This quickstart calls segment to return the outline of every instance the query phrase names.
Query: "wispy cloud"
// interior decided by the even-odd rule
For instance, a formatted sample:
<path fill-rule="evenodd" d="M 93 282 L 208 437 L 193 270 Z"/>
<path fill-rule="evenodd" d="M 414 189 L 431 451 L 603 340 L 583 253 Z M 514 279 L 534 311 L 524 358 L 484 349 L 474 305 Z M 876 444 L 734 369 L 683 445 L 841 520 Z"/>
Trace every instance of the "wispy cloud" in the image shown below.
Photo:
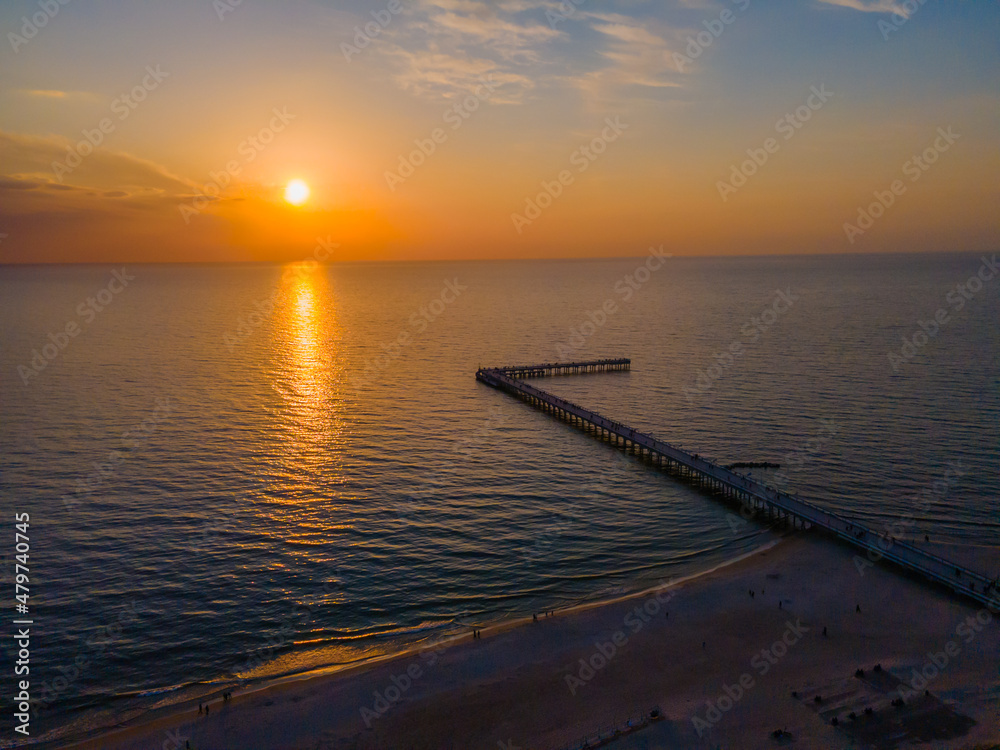
<path fill-rule="evenodd" d="M 482 89 L 484 80 L 500 86 L 498 93 L 490 96 L 490 101 L 494 103 L 519 103 L 524 93 L 535 86 L 533 80 L 489 59 L 469 56 L 456 56 L 439 51 L 423 50 L 410 52 L 399 46 L 386 52 L 399 58 L 401 71 L 394 77 L 401 87 L 417 95 L 439 97 L 447 99 L 476 92 Z"/>
<path fill-rule="evenodd" d="M 480 77 L 488 75 L 502 86 L 490 102 L 518 104 L 533 92 L 544 87 L 574 86 L 591 102 L 629 95 L 648 96 L 654 91 L 679 86 L 682 79 L 673 61 L 673 53 L 681 48 L 677 31 L 646 18 L 607 12 L 586 11 L 575 4 L 570 12 L 556 0 L 501 0 L 492 4 L 476 0 L 420 0 L 411 10 L 405 23 L 387 31 L 379 50 L 394 58 L 399 68 L 394 80 L 403 88 L 417 95 L 450 98 L 470 93 L 480 86 Z"/>
<path fill-rule="evenodd" d="M 610 99 L 631 96 L 648 97 L 652 92 L 682 85 L 683 77 L 679 72 L 674 61 L 674 53 L 682 49 L 682 29 L 665 26 L 650 20 L 613 13 L 582 12 L 574 16 L 598 34 L 596 63 L 588 70 L 571 77 L 571 82 L 579 88 L 592 103 L 605 102 Z"/>
<path fill-rule="evenodd" d="M 73 172 L 73 183 L 81 189 L 112 190 L 124 190 L 132 194 L 150 194 L 179 195 L 192 192 L 197 186 L 192 181 L 176 176 L 160 165 L 128 154 L 99 148 Z M 3 171 L 1 179 L 21 183 L 20 189 L 66 187 L 55 184 L 51 163 L 64 159 L 72 144 L 67 138 L 32 136 L 0 132 L 0 161 Z"/>
<path fill-rule="evenodd" d="M 865 12 L 886 13 L 899 15 L 905 17 L 909 17 L 910 13 L 904 5 L 894 0 L 818 0 L 820 3 L 853 9 L 858 11 Z"/>
<path fill-rule="evenodd" d="M 549 4 L 548 0 L 505 0 L 494 4 L 475 0 L 419 0 L 409 12 L 408 23 L 386 31 L 386 43 L 377 47 L 396 60 L 400 70 L 394 78 L 400 86 L 416 95 L 450 98 L 469 93 L 481 85 L 481 78 L 487 75 L 501 87 L 490 99 L 491 103 L 518 103 L 536 85 L 539 67 L 545 63 L 544 45 L 562 35 L 559 31 L 539 21 L 537 11 Z"/>

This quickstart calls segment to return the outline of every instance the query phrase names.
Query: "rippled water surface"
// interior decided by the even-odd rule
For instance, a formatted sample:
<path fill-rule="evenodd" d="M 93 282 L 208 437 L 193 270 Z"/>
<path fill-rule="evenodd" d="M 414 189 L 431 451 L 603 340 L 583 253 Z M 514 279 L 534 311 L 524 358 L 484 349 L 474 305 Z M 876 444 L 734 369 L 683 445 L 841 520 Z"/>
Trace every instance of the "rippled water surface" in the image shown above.
<path fill-rule="evenodd" d="M 611 594 L 710 566 L 752 548 L 766 531 L 754 524 L 734 525 L 728 507 L 474 380 L 477 365 L 631 356 L 632 372 L 547 379 L 536 385 L 721 462 L 777 460 L 782 470 L 753 472 L 874 526 L 913 516 L 914 497 L 958 465 L 963 474 L 915 518 L 914 534 L 971 545 L 998 545 L 1000 510 L 1000 277 L 969 293 L 960 311 L 947 295 L 982 267 L 978 256 L 953 255 L 666 260 L 655 272 L 637 271 L 643 260 L 340 265 L 311 270 L 294 266 L 132 266 L 127 288 L 103 294 L 114 269 L 96 266 L 1 268 L 3 414 L 0 503 L 5 525 L 19 512 L 31 513 L 31 613 L 36 621 L 32 673 L 36 695 L 49 701 L 33 728 L 49 737 L 115 721 L 220 685 L 362 659 L 453 630 Z M 938 333 L 894 370 L 888 357 L 943 307 L 950 315 Z M 4 588 L 12 590 L 11 548 L 4 549 Z M 79 333 L 42 349 L 73 321 Z"/>

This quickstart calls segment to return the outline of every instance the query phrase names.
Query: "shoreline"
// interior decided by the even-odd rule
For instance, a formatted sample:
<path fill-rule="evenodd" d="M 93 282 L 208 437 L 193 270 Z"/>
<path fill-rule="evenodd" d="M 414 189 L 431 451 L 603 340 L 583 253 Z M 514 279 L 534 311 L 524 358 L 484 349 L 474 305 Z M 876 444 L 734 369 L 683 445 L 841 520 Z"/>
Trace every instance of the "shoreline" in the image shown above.
<path fill-rule="evenodd" d="M 430 649 L 427 642 L 382 655 L 366 658 L 350 664 L 321 666 L 301 672 L 265 679 L 244 689 L 223 685 L 206 695 L 201 702 L 221 702 L 221 693 L 231 687 L 234 692 L 232 702 L 252 696 L 285 689 L 316 680 L 346 679 L 355 674 L 366 672 L 396 661 L 420 655 Z M 582 602 L 553 611 L 552 617 L 540 617 L 539 620 L 551 620 L 618 604 L 647 596 L 659 590 L 669 590 L 734 567 L 792 540 L 793 536 L 782 532 L 765 531 L 760 535 L 768 541 L 750 550 L 701 570 L 672 579 L 665 583 L 606 598 Z M 193 698 L 163 707 L 151 709 L 139 717 L 127 721 L 122 725 L 110 726 L 91 737 L 49 740 L 24 746 L 41 750 L 58 746 L 83 750 L 105 746 L 104 742 L 111 741 L 118 736 L 125 736 L 170 724 L 174 718 L 184 715 L 197 708 L 198 700 Z M 482 638 L 490 638 L 534 623 L 531 616 L 523 616 L 498 621 L 478 629 Z M 427 639 L 437 647 L 449 649 L 469 641 L 469 632 L 441 636 L 440 640 Z"/>
<path fill-rule="evenodd" d="M 620 739 L 622 748 L 772 748 L 771 730 L 784 729 L 810 747 L 842 747 L 849 744 L 849 711 L 900 721 L 891 690 L 854 672 L 875 667 L 898 688 L 950 643 L 956 654 L 930 682 L 928 697 L 938 714 L 918 715 L 913 724 L 938 722 L 945 737 L 935 747 L 957 749 L 1000 740 L 1000 722 L 992 708 L 1000 692 L 1000 617 L 979 628 L 967 641 L 962 622 L 987 612 L 892 569 L 881 566 L 859 575 L 852 561 L 853 550 L 815 534 L 799 533 L 772 538 L 756 549 L 697 573 L 610 599 L 583 603 L 537 618 L 521 617 L 483 628 L 481 640 L 464 633 L 341 669 L 314 671 L 277 679 L 213 702 L 211 716 L 198 715 L 196 705 L 180 704 L 63 747 L 131 749 L 169 747 L 172 737 L 190 741 L 192 750 L 235 747 L 299 750 L 496 747 L 499 741 L 522 747 L 565 748 L 599 727 L 657 705 L 667 719 L 642 729 L 634 739 L 659 743 L 635 745 Z M 838 703 L 815 703 L 802 696 L 839 695 Z M 1000 548 L 980 551 L 1000 561 Z M 842 716 L 840 728 L 830 722 Z"/>

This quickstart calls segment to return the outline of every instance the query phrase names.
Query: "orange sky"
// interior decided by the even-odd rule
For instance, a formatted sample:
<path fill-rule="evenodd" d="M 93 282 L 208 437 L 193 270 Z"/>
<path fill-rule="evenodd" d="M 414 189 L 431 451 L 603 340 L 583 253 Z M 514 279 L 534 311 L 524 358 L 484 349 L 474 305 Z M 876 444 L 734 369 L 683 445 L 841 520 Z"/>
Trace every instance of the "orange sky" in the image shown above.
<path fill-rule="evenodd" d="M 220 16 L 211 3 L 65 5 L 30 37 L 38 4 L 15 1 L 0 12 L 6 38 L 0 91 L 0 263 L 291 260 L 309 257 L 321 237 L 339 244 L 334 260 L 552 257 L 641 255 L 649 245 L 663 245 L 675 255 L 870 252 L 996 249 L 999 163 L 996 36 L 1000 11 L 991 3 L 958 9 L 927 4 L 913 11 L 889 0 L 832 0 L 762 4 L 741 0 L 576 4 L 564 18 L 548 0 L 420 0 L 396 4 L 294 2 L 275 7 L 241 4 Z M 293 177 L 305 180 L 313 190 L 308 203 L 296 208 L 283 201 L 284 187 Z M 871 207 L 878 194 L 892 197 L 891 205 Z M 865 212 L 881 214 L 862 231 Z"/>

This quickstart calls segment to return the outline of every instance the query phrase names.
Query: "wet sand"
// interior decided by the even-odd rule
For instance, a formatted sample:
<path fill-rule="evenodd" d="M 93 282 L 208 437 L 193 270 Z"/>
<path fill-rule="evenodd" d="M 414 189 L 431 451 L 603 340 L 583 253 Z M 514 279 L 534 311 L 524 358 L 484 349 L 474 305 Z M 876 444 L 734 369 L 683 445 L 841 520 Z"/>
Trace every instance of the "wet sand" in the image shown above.
<path fill-rule="evenodd" d="M 162 748 L 304 750 L 398 748 L 534 748 L 578 747 L 581 738 L 657 705 L 666 718 L 609 745 L 614 748 L 841 748 L 850 746 L 852 734 L 864 746 L 892 734 L 925 738 L 933 748 L 970 748 L 1000 741 L 1000 617 L 893 569 L 877 566 L 859 575 L 850 548 L 806 532 L 723 568 L 654 592 L 483 630 L 480 640 L 465 635 L 451 642 L 342 672 L 288 680 L 249 692 L 236 691 L 229 702 L 213 699 L 209 716 L 198 715 L 197 704 L 181 707 L 72 747 L 124 750 Z M 997 571 L 1000 549 L 975 549 L 980 570 Z M 903 690 L 906 707 L 891 705 Z M 777 728 L 790 733 L 778 740 L 771 734 Z"/>

